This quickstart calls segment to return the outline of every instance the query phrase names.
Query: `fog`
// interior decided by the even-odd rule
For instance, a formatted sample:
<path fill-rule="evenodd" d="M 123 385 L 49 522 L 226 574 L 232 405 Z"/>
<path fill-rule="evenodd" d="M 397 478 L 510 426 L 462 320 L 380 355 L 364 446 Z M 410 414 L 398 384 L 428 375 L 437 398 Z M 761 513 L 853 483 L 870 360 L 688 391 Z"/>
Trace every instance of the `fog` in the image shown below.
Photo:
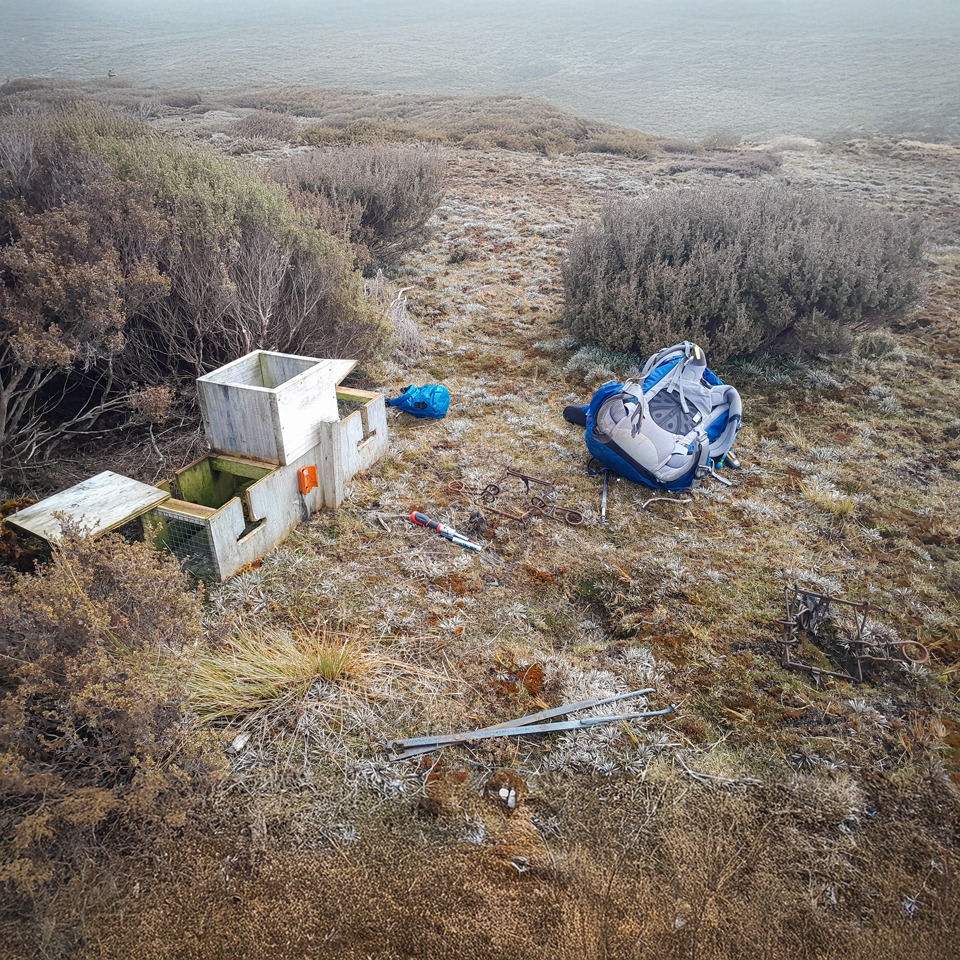
<path fill-rule="evenodd" d="M 545 97 L 581 113 L 668 135 L 702 135 L 720 130 L 758 138 L 782 132 L 818 135 L 838 131 L 894 131 L 933 136 L 960 137 L 960 3 L 955 0 L 533 0 L 103 0 L 0 0 L 0 72 L 6 76 L 49 76 L 84 79 L 113 72 L 133 83 L 212 88 L 273 83 L 358 87 L 385 92 L 485 94 L 519 93 Z"/>

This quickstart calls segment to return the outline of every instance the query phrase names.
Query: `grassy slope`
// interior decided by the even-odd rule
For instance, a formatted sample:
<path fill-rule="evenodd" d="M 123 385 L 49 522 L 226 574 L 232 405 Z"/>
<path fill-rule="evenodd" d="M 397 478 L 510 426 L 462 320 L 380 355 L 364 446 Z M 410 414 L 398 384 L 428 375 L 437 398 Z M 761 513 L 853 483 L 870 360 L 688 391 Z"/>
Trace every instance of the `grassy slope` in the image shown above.
<path fill-rule="evenodd" d="M 371 474 L 359 478 L 341 511 L 316 515 L 262 564 L 214 593 L 209 618 L 217 633 L 285 629 L 296 635 L 316 619 L 339 621 L 368 636 L 372 655 L 364 691 L 326 686 L 258 726 L 208 816 L 145 871 L 139 859 L 117 865 L 111 883 L 122 892 L 108 913 L 87 908 L 85 957 L 534 957 L 953 956 L 960 901 L 956 857 L 960 736 L 956 710 L 958 544 L 957 315 L 960 256 L 946 246 L 931 254 L 929 301 L 896 328 L 904 363 L 758 366 L 718 371 L 741 388 L 747 417 L 733 489 L 710 483 L 687 504 L 642 504 L 651 494 L 622 482 L 612 486 L 607 527 L 595 525 L 600 483 L 586 474 L 583 440 L 559 415 L 619 368 L 615 361 L 571 352 L 561 343 L 559 261 L 569 231 L 608 195 L 633 196 L 667 182 L 696 182 L 697 168 L 670 176 L 667 161 L 451 151 L 450 186 L 435 238 L 402 278 L 428 346 L 420 362 L 392 368 L 389 386 L 444 381 L 455 396 L 450 416 L 437 423 L 392 419 L 391 454 Z M 876 620 L 934 650 L 931 667 L 910 672 L 879 667 L 862 687 L 833 682 L 821 690 L 777 666 L 782 587 L 799 577 L 877 604 Z M 659 687 L 653 704 L 679 703 L 675 719 L 447 752 L 438 765 L 387 764 L 378 743 L 394 736 L 492 723 L 551 704 L 648 685 Z M 958 150 L 864 143 L 785 154 L 781 177 L 823 183 L 899 209 L 924 209 L 949 224 L 949 194 L 960 180 Z M 462 527 L 474 508 L 448 490 L 449 481 L 486 482 L 506 463 L 557 481 L 559 499 L 589 516 L 580 529 L 541 519 L 521 528 L 486 514 L 492 537 L 479 557 L 414 529 L 397 516 L 418 508 Z M 378 651 L 434 675 L 402 680 L 376 662 Z M 494 797 L 505 779 L 516 786 L 520 802 L 511 814 Z M 545 666 L 544 685 L 521 682 L 531 663 Z"/>
<path fill-rule="evenodd" d="M 734 489 L 709 484 L 690 504 L 640 506 L 649 494 L 624 483 L 613 486 L 608 527 L 569 528 L 543 519 L 523 529 L 488 517 L 497 534 L 479 558 L 423 534 L 393 516 L 417 507 L 462 526 L 472 509 L 447 491 L 450 479 L 479 483 L 510 463 L 558 482 L 562 500 L 595 518 L 599 482 L 585 475 L 583 443 L 558 412 L 606 376 L 574 362 L 557 342 L 558 262 L 566 234 L 606 193 L 639 193 L 660 180 L 657 164 L 586 157 L 566 161 L 492 153 L 450 155 L 451 184 L 436 238 L 410 269 L 411 303 L 429 343 L 421 362 L 394 371 L 396 384 L 440 380 L 451 386 L 455 407 L 442 423 L 393 420 L 392 453 L 336 513 L 317 516 L 260 568 L 225 586 L 214 605 L 237 628 L 286 627 L 324 616 L 366 629 L 382 650 L 441 674 L 444 680 L 377 688 L 376 700 L 327 689 L 301 706 L 294 731 L 270 727 L 238 761 L 237 778 L 249 795 L 240 818 L 260 825 L 227 884 L 219 878 L 224 848 L 204 849 L 196 882 L 162 887 L 147 897 L 134 930 L 153 938 L 179 911 L 209 927 L 211 942 L 246 956 L 270 955 L 261 938 L 295 956 L 642 956 L 891 956 L 948 956 L 956 929 L 957 728 L 950 702 L 956 683 L 956 592 L 958 452 L 949 412 L 956 385 L 956 251 L 940 251 L 931 264 L 931 300 L 897 332 L 908 362 L 884 367 L 806 366 L 729 371 L 743 391 L 747 420 Z M 799 577 L 878 603 L 881 622 L 934 648 L 933 666 L 910 673 L 881 667 L 861 688 L 835 682 L 822 691 L 776 665 L 782 585 Z M 382 763 L 375 741 L 405 734 L 483 724 L 581 696 L 627 689 L 652 681 L 660 688 L 655 703 L 680 703 L 676 720 L 448 753 L 435 769 Z M 846 147 L 833 154 L 788 154 L 783 174 L 798 180 L 843 178 L 840 186 L 907 207 L 924 167 Z M 512 816 L 488 794 L 508 776 L 517 778 L 522 799 Z M 532 695 L 509 677 L 534 662 L 546 665 L 546 686 Z M 114 927 L 104 933 L 115 949 L 130 933 Z M 936 174 L 957 177 L 956 154 Z"/>

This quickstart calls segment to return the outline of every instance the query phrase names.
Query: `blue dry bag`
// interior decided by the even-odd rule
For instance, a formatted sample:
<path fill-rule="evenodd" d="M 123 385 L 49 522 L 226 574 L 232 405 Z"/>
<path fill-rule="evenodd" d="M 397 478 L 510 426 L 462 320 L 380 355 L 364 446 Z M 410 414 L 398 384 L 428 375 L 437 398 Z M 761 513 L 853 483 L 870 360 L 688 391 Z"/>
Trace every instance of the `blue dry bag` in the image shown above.
<path fill-rule="evenodd" d="M 448 389 L 442 385 L 431 384 L 419 387 L 412 385 L 408 386 L 401 396 L 386 401 L 387 405 L 395 407 L 419 418 L 441 418 L 445 416 L 449 408 L 450 402 L 450 394 Z"/>

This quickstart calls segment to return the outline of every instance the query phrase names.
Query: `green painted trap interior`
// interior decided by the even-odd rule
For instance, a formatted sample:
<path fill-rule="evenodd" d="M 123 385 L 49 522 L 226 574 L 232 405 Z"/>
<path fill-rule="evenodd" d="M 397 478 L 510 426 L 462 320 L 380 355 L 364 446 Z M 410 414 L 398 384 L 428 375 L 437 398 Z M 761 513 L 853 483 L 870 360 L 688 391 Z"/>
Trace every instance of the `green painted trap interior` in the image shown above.
<path fill-rule="evenodd" d="M 214 456 L 205 458 L 177 472 L 171 486 L 171 493 L 181 500 L 215 509 L 219 508 L 235 497 L 241 496 L 246 489 L 271 472 L 273 468 L 228 458 Z"/>

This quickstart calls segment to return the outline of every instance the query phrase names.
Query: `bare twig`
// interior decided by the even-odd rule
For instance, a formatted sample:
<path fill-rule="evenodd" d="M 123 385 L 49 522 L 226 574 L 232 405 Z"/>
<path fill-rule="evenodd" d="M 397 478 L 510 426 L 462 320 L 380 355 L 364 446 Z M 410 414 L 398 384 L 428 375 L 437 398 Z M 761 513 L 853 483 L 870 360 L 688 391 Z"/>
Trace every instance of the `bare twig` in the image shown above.
<path fill-rule="evenodd" d="M 706 774 L 699 771 L 694 771 L 689 768 L 678 753 L 676 758 L 680 765 L 687 774 L 699 782 L 706 784 L 715 783 L 723 786 L 750 785 L 758 785 L 761 781 L 755 778 L 743 778 L 735 779 Z"/>
<path fill-rule="evenodd" d="M 691 498 L 678 499 L 663 497 L 653 497 L 641 504 L 641 509 L 646 509 L 650 504 L 658 502 L 666 502 L 676 504 L 684 504 L 692 502 Z"/>

